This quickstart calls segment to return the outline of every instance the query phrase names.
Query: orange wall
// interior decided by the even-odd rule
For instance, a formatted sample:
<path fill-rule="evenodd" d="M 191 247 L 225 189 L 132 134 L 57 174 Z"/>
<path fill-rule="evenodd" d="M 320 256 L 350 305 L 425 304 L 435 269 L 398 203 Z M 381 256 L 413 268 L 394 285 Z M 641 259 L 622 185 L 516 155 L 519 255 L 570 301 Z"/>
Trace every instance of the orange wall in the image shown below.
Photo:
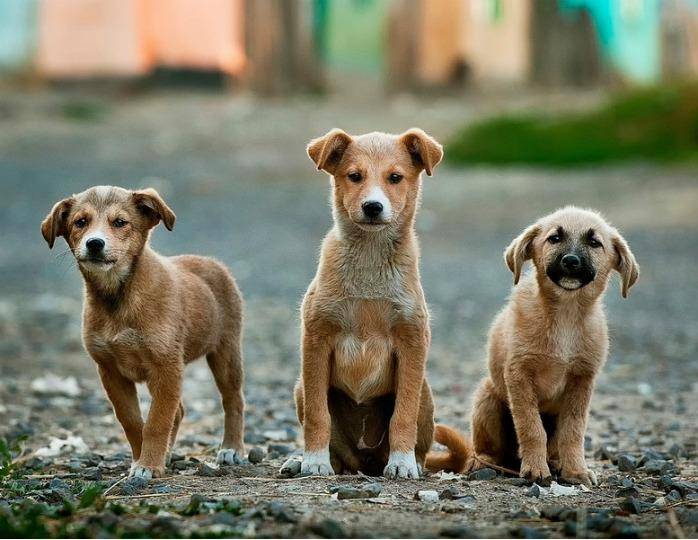
<path fill-rule="evenodd" d="M 38 66 L 40 71 L 49 76 L 77 76 L 136 75 L 144 72 L 147 66 L 147 58 L 142 23 L 142 0 L 42 0 L 39 10 Z"/>
<path fill-rule="evenodd" d="M 39 14 L 38 67 L 44 75 L 59 77 L 127 76 L 143 74 L 155 66 L 220 70 L 232 74 L 239 74 L 244 66 L 243 15 L 243 0 L 40 0 Z"/>

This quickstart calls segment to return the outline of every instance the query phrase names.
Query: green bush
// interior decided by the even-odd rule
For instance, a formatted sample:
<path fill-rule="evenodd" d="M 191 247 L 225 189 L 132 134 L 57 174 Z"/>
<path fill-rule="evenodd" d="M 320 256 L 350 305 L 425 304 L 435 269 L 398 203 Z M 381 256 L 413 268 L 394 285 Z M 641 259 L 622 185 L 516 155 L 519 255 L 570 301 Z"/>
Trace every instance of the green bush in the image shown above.
<path fill-rule="evenodd" d="M 467 127 L 458 132 L 446 145 L 446 157 L 453 164 L 479 163 L 494 164 L 528 164 L 559 167 L 633 159 L 646 160 L 670 160 L 695 159 L 698 155 L 698 82 L 667 87 L 661 87 L 639 90 L 615 96 L 604 106 L 591 112 L 556 115 L 530 114 L 519 116 L 500 116 Z"/>

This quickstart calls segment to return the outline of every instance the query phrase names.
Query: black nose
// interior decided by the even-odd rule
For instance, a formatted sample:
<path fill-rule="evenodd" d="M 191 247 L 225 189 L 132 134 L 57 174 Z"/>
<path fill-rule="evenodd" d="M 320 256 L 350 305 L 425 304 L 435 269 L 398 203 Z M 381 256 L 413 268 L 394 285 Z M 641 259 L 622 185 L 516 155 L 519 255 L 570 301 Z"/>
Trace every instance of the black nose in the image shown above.
<path fill-rule="evenodd" d="M 383 210 L 383 206 L 380 202 L 376 201 L 370 201 L 362 203 L 362 209 L 365 215 L 369 218 L 374 218 L 381 214 Z"/>
<path fill-rule="evenodd" d="M 94 253 L 98 253 L 104 248 L 105 244 L 104 240 L 100 238 L 91 238 L 86 242 L 86 246 L 89 252 Z"/>
<path fill-rule="evenodd" d="M 579 269 L 581 265 L 581 259 L 577 255 L 571 254 L 567 254 L 562 257 L 561 262 L 561 266 L 565 269 L 571 271 Z"/>

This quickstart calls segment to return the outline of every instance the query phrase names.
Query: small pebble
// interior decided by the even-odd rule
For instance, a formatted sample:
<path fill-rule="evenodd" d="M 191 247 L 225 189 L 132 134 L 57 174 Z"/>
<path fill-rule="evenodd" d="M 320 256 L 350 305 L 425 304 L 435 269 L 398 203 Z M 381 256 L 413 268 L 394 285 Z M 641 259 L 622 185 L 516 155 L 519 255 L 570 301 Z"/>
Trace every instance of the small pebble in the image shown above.
<path fill-rule="evenodd" d="M 360 485 L 348 485 L 334 486 L 330 488 L 330 492 L 337 495 L 337 499 L 341 500 L 354 499 L 360 499 L 377 497 L 382 492 L 382 485 L 375 482 L 373 483 L 367 483 Z"/>
<path fill-rule="evenodd" d="M 539 485 L 534 483 L 526 492 L 525 496 L 539 498 L 541 494 L 541 490 Z"/>
<path fill-rule="evenodd" d="M 220 469 L 212 467 L 205 463 L 199 463 L 197 467 L 197 476 L 208 477 L 217 477 L 222 475 Z"/>
<path fill-rule="evenodd" d="M 421 490 L 416 493 L 415 499 L 427 503 L 435 503 L 439 501 L 439 495 L 437 491 L 433 490 Z"/>
<path fill-rule="evenodd" d="M 99 467 L 88 467 L 82 471 L 82 477 L 86 480 L 94 481 L 98 481 L 102 480 L 102 473 Z"/>
<path fill-rule="evenodd" d="M 262 462 L 266 456 L 266 452 L 262 448 L 254 446 L 256 447 L 251 448 L 249 452 L 248 457 L 249 462 L 253 464 L 257 464 Z"/>
<path fill-rule="evenodd" d="M 495 479 L 497 475 L 496 471 L 490 468 L 484 468 L 473 472 L 468 475 L 468 480 L 472 481 L 477 480 L 491 480 Z"/>
<path fill-rule="evenodd" d="M 148 485 L 148 481 L 144 478 L 140 477 L 130 477 L 119 486 L 121 494 L 129 496 L 135 495 L 137 494 Z"/>
<path fill-rule="evenodd" d="M 317 535 L 324 538 L 345 538 L 348 536 L 343 526 L 338 521 L 328 518 L 316 522 L 312 522 L 307 525 L 308 529 Z"/>
<path fill-rule="evenodd" d="M 620 471 L 625 472 L 630 472 L 634 471 L 637 466 L 637 462 L 634 457 L 627 454 L 617 454 L 617 465 Z"/>

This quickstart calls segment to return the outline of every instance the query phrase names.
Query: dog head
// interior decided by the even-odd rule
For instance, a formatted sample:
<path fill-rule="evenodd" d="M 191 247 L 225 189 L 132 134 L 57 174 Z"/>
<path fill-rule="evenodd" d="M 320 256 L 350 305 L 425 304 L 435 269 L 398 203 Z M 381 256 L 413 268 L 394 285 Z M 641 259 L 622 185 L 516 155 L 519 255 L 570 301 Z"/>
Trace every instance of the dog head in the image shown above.
<path fill-rule="evenodd" d="M 559 295 L 570 294 L 577 291 L 595 297 L 604 291 L 612 270 L 619 271 L 622 283 L 621 292 L 623 297 L 627 297 L 628 291 L 639 277 L 639 267 L 627 243 L 618 231 L 604 220 L 598 213 L 573 207 L 566 207 L 542 218 L 522 232 L 510 245 L 505 252 L 505 261 L 514 275 L 514 284 L 518 283 L 524 262 L 531 259 L 536 270 L 539 282 L 544 289 Z"/>
<path fill-rule="evenodd" d="M 128 273 L 134 259 L 141 252 L 148 240 L 151 229 L 162 220 L 168 230 L 172 230 L 176 216 L 153 188 L 135 191 L 109 186 L 97 186 L 56 203 L 41 225 L 42 234 L 51 249 L 54 245 L 56 238 L 62 236 L 66 241 L 82 272 L 97 278 L 113 275 L 124 275 Z"/>
<path fill-rule="evenodd" d="M 441 145 L 420 129 L 413 128 L 400 135 L 394 135 L 375 132 L 358 136 L 352 136 L 339 129 L 333 129 L 324 136 L 311 141 L 306 150 L 318 169 L 332 175 L 335 216 L 344 222 L 352 224 L 366 231 L 377 231 L 396 223 L 404 223 L 406 218 L 414 215 L 419 195 L 422 171 L 431 176 L 434 169 L 441 160 L 443 153 Z"/>

